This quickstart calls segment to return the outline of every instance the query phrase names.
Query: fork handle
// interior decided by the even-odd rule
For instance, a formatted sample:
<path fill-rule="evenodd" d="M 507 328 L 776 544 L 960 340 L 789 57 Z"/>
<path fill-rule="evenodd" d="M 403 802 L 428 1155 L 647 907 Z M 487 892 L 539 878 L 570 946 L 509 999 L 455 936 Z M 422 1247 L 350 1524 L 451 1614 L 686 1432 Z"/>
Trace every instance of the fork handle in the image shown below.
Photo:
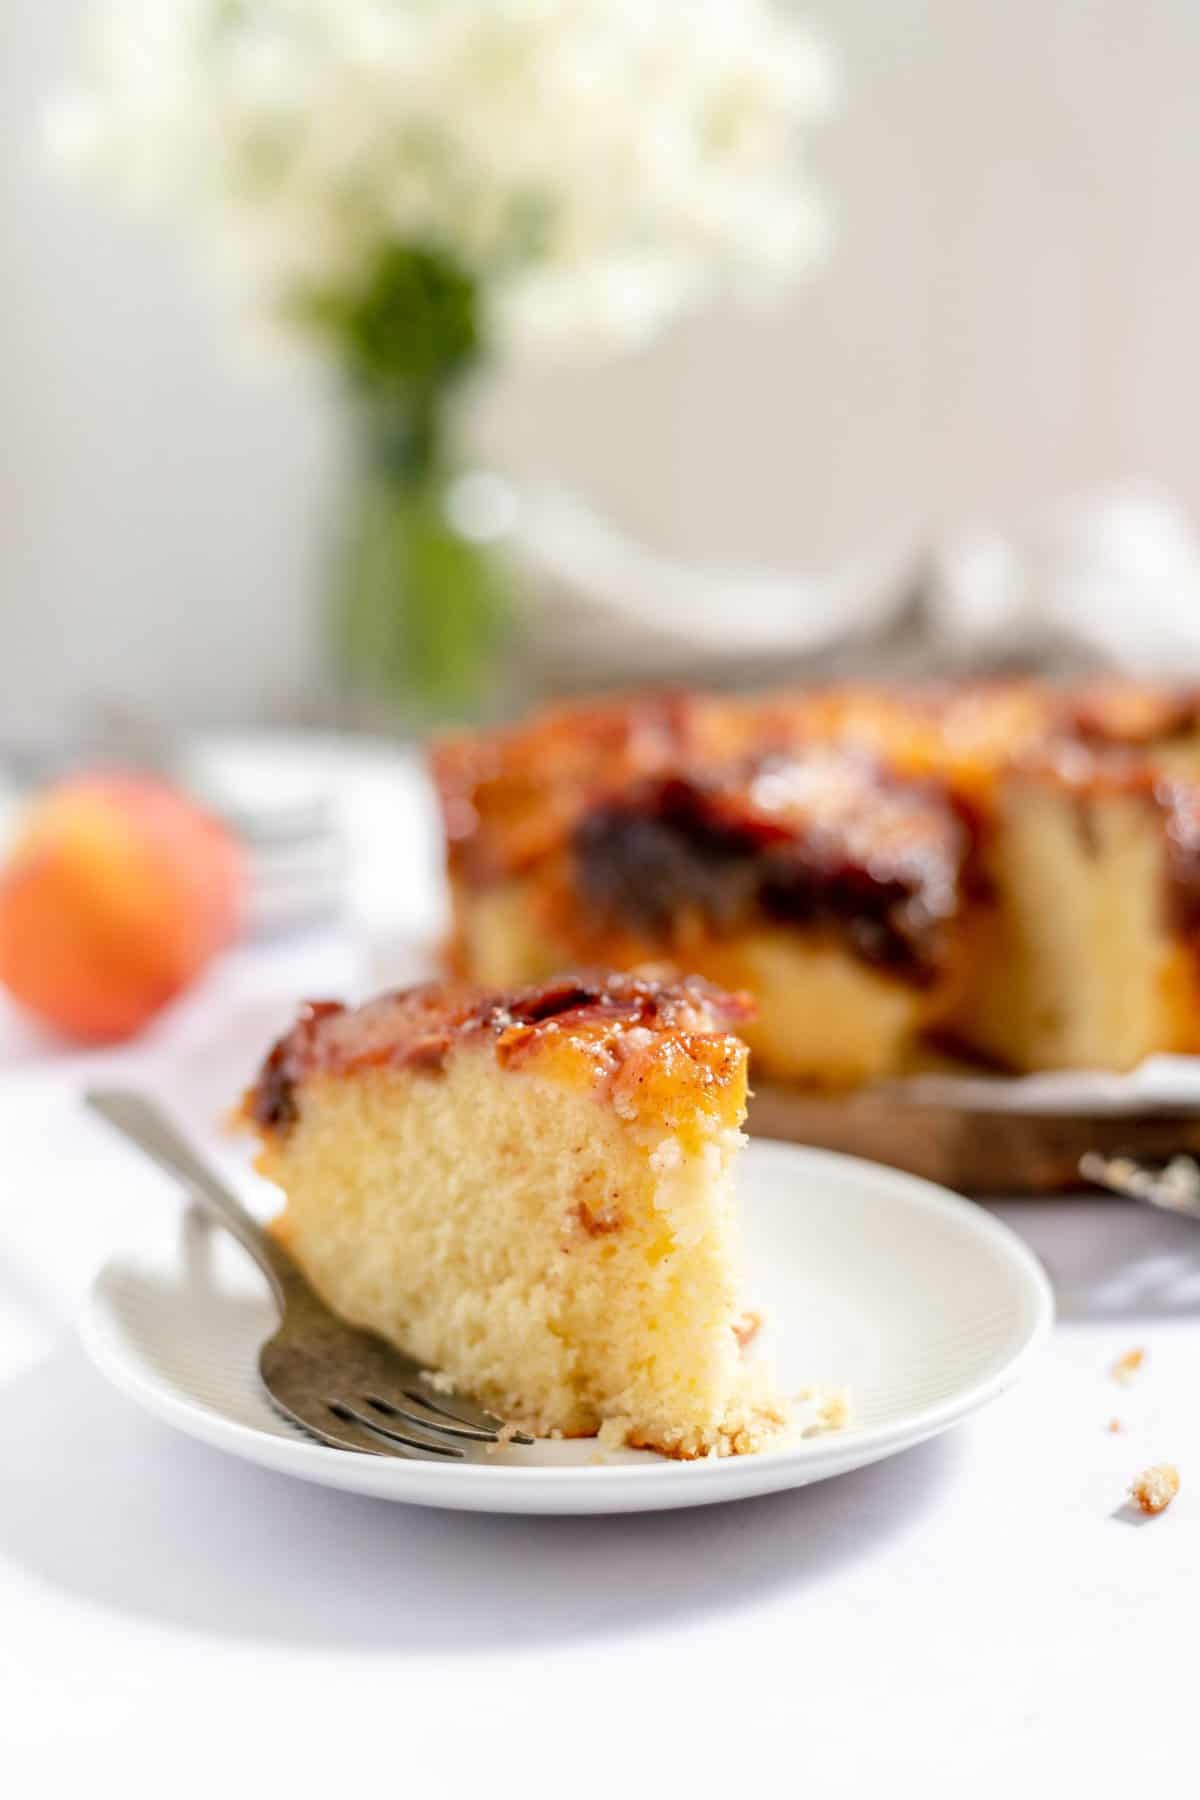
<path fill-rule="evenodd" d="M 304 1279 L 288 1252 L 263 1228 L 208 1164 L 201 1159 L 158 1106 L 138 1091 L 118 1089 L 92 1089 L 85 1096 L 86 1104 L 137 1146 L 168 1173 L 176 1177 L 219 1223 L 235 1236 L 267 1276 L 281 1305 L 294 1287 Z"/>

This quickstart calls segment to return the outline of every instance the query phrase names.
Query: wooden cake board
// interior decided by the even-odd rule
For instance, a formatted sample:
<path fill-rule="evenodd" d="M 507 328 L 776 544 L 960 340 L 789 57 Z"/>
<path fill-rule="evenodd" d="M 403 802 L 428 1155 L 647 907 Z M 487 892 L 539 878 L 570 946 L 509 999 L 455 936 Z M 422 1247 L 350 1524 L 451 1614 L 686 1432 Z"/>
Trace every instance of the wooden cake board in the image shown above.
<path fill-rule="evenodd" d="M 993 1197 L 1035 1195 L 1087 1190 L 1089 1185 L 1079 1174 L 1079 1158 L 1087 1151 L 1164 1159 L 1179 1153 L 1200 1154 L 1200 1112 L 1176 1106 L 1125 1113 L 1052 1112 L 978 1108 L 912 1099 L 883 1088 L 833 1094 L 755 1082 L 748 1127 L 755 1134 L 852 1154 L 902 1169 L 968 1194 Z"/>

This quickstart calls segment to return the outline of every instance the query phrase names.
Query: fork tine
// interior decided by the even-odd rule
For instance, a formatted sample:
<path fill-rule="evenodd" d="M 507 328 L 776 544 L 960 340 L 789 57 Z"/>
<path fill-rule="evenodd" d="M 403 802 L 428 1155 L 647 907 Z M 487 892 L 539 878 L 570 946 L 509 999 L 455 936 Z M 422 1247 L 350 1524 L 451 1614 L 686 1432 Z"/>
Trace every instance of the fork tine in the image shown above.
<path fill-rule="evenodd" d="M 373 1392 L 367 1392 L 364 1397 L 367 1405 L 393 1423 L 393 1428 L 413 1426 L 467 1441 L 494 1444 L 499 1441 L 499 1432 L 443 1420 L 417 1403 L 408 1409 Z"/>
<path fill-rule="evenodd" d="M 466 1452 L 457 1445 L 434 1437 L 423 1437 L 413 1430 L 403 1431 L 394 1426 L 384 1423 L 381 1417 L 369 1417 L 344 1402 L 332 1402 L 329 1408 L 339 1420 L 356 1425 L 368 1433 L 377 1433 L 390 1443 L 394 1443 L 415 1452 L 459 1459 L 463 1458 Z"/>
<path fill-rule="evenodd" d="M 487 1430 L 496 1438 L 505 1433 L 508 1441 L 522 1445 L 532 1445 L 536 1440 L 524 1432 L 507 1428 L 506 1422 L 493 1413 L 456 1394 L 450 1399 L 427 1386 L 419 1378 L 417 1383 L 403 1390 L 406 1398 L 441 1418 L 462 1426 L 470 1425 Z"/>
<path fill-rule="evenodd" d="M 304 1418 L 292 1411 L 275 1396 L 270 1394 L 272 1405 L 282 1418 L 299 1428 L 304 1435 L 330 1447 L 345 1451 L 408 1461 L 410 1455 L 398 1445 L 393 1445 L 358 1427 L 350 1420 L 339 1420 L 330 1415 L 328 1428 Z"/>

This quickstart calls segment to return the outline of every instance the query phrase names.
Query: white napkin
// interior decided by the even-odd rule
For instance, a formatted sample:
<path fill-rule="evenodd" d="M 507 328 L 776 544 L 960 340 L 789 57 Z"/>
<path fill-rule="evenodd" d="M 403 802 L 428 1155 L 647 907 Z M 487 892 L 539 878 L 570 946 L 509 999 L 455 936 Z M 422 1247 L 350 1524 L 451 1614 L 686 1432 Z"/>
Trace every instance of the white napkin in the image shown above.
<path fill-rule="evenodd" d="M 893 666 L 902 626 L 905 670 L 925 657 L 931 667 L 1051 661 L 1174 675 L 1200 671 L 1200 542 L 1189 520 L 1167 497 L 1136 487 L 1083 495 L 1049 507 L 1013 528 L 983 522 L 936 540 L 918 526 L 894 533 L 828 572 L 710 565 L 658 553 L 563 489 L 540 485 L 520 494 L 507 531 L 532 593 L 534 649 L 547 672 L 599 685 L 606 680 L 658 678 L 679 669 L 725 677 L 740 666 L 774 660 L 799 665 L 848 655 L 864 668 Z"/>
<path fill-rule="evenodd" d="M 635 673 L 651 680 L 681 666 L 741 664 L 778 656 L 811 656 L 850 641 L 869 640 L 888 625 L 911 597 L 922 550 L 917 533 L 900 533 L 827 573 L 706 565 L 663 554 L 635 540 L 573 493 L 549 485 L 527 490 L 520 498 L 511 529 L 513 547 L 528 579 L 534 613 L 534 650 L 545 667 L 568 674 L 585 671 L 591 683 Z"/>
<path fill-rule="evenodd" d="M 931 1072 L 888 1083 L 888 1091 L 908 1100 L 960 1107 L 964 1109 L 1046 1113 L 1131 1114 L 1158 1108 L 1200 1107 L 1200 1056 L 1155 1055 L 1127 1074 L 1096 1071 L 1058 1071 L 1018 1077 Z"/>
<path fill-rule="evenodd" d="M 1098 661 L 1132 674 L 1174 676 L 1200 669 L 1200 541 L 1185 515 L 1165 497 L 1144 489 L 1128 489 L 1082 497 L 1047 510 L 1014 536 L 986 526 L 963 531 L 935 551 L 927 597 L 932 632 L 953 650 L 981 662 L 1019 650 L 1035 662 L 1067 647 L 1086 661 Z"/>

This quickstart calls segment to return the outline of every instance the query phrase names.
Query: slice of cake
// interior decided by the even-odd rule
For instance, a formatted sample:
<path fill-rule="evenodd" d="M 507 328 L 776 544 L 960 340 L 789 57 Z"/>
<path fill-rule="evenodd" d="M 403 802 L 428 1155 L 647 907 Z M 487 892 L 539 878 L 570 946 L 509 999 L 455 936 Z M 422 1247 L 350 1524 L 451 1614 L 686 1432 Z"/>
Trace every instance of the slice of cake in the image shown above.
<path fill-rule="evenodd" d="M 1195 1052 L 1200 1046 L 1200 990 L 1196 950 L 1200 910 L 1200 796 L 1194 786 L 1159 774 L 1151 763 L 1122 751 L 1097 751 L 1068 744 L 1011 772 L 1002 784 L 986 838 L 972 972 L 950 1032 L 959 1042 L 1013 1069 L 1132 1069 L 1154 1052 Z"/>
<path fill-rule="evenodd" d="M 733 1169 L 746 1102 L 747 1050 L 731 1029 L 748 1015 L 749 1004 L 692 979 L 673 983 L 629 974 L 567 977 L 507 994 L 438 983 L 387 995 L 352 1011 L 329 1003 L 310 1006 L 270 1054 L 244 1105 L 262 1140 L 259 1169 L 283 1189 L 288 1204 L 274 1227 L 326 1301 L 344 1318 L 382 1333 L 514 1422 L 542 1435 L 602 1435 L 683 1458 L 756 1450 L 781 1428 L 786 1411 L 744 1345 L 751 1333 L 739 1278 Z"/>

